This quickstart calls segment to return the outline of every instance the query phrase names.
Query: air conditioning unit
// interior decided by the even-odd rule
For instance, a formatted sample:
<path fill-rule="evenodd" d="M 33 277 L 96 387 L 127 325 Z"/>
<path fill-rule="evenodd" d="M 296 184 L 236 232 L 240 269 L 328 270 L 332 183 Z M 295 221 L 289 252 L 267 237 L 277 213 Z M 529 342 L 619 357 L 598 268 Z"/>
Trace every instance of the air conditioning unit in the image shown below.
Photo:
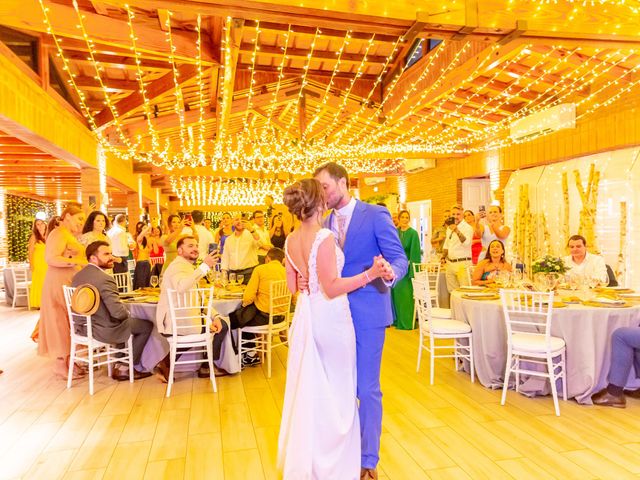
<path fill-rule="evenodd" d="M 404 159 L 404 169 L 406 173 L 416 173 L 428 169 L 436 167 L 436 159 Z"/>
<path fill-rule="evenodd" d="M 365 177 L 364 179 L 364 183 L 369 186 L 373 186 L 382 183 L 383 183 L 387 180 L 383 177 Z"/>
<path fill-rule="evenodd" d="M 558 105 L 542 111 L 536 112 L 513 122 L 510 127 L 510 137 L 515 140 L 521 140 L 569 128 L 575 128 L 576 114 L 576 106 L 572 103 L 567 103 Z"/>

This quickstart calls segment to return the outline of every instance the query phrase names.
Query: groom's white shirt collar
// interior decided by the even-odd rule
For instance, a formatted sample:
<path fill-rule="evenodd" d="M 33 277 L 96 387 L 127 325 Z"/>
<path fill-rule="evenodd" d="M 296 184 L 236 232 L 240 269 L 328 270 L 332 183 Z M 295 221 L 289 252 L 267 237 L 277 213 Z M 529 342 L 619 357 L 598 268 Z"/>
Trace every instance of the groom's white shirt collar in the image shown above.
<path fill-rule="evenodd" d="M 344 227 L 344 231 L 347 232 L 349 227 L 350 221 L 356 205 L 356 199 L 352 196 L 350 200 L 346 205 L 339 209 L 334 209 L 334 211 L 337 215 L 332 216 L 332 221 L 331 228 L 333 232 L 337 235 L 338 229 L 338 223 L 337 214 L 346 218 Z"/>

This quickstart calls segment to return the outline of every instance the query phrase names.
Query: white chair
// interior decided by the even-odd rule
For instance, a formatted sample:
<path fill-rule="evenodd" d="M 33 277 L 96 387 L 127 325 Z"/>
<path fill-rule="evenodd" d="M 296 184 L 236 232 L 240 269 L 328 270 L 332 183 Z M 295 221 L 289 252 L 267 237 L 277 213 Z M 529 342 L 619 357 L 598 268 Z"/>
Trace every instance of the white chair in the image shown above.
<path fill-rule="evenodd" d="M 422 349 L 430 353 L 430 384 L 434 384 L 435 358 L 454 358 L 456 371 L 460 369 L 460 360 L 468 360 L 470 365 L 471 381 L 475 382 L 475 376 L 472 341 L 471 326 L 464 322 L 450 319 L 433 318 L 429 289 L 427 281 L 420 281 L 420 278 L 413 278 L 414 298 L 417 308 L 420 336 L 417 364 L 417 371 L 419 371 L 421 361 Z M 435 345 L 436 339 L 453 339 L 453 345 Z M 443 349 L 453 350 L 453 354 L 437 354 L 437 350 Z M 463 339 L 467 339 L 468 346 L 459 342 Z"/>
<path fill-rule="evenodd" d="M 269 321 L 267 325 L 257 326 L 246 326 L 238 330 L 239 360 L 241 369 L 243 353 L 251 352 L 260 353 L 263 360 L 266 354 L 267 368 L 267 377 L 271 378 L 271 371 L 272 349 L 279 346 L 288 344 L 288 337 L 289 321 L 291 301 L 291 294 L 287 286 L 286 280 L 274 281 L 270 284 L 270 294 Z M 252 333 L 256 338 L 243 338 L 243 333 Z M 282 340 L 281 333 L 286 331 L 286 340 Z M 272 341 L 276 335 L 278 339 L 277 344 Z M 253 343 L 253 347 L 246 347 L 249 343 Z M 280 316 L 282 320 L 278 321 Z"/>
<path fill-rule="evenodd" d="M 94 394 L 94 368 L 107 364 L 109 378 L 112 374 L 112 364 L 117 363 L 128 363 L 129 371 L 129 381 L 133 384 L 134 378 L 132 335 L 127 341 L 126 347 L 119 349 L 109 344 L 101 342 L 93 338 L 92 331 L 92 319 L 90 315 L 80 315 L 73 312 L 71 306 L 71 298 L 76 288 L 63 285 L 64 296 L 70 327 L 71 344 L 67 388 L 71 388 L 73 376 L 73 370 L 75 362 L 86 363 L 89 367 L 89 387 L 90 395 Z M 86 324 L 86 337 L 75 332 L 74 320 Z M 124 353 L 123 357 L 114 357 L 118 353 Z M 81 356 L 78 354 L 87 354 Z"/>
<path fill-rule="evenodd" d="M 158 264 L 162 265 L 163 263 L 164 265 L 165 258 L 163 257 L 150 257 L 150 262 L 152 270 L 154 266 Z"/>
<path fill-rule="evenodd" d="M 548 378 L 550 381 L 556 415 L 560 416 L 556 383 L 557 378 L 562 378 L 563 390 L 563 399 L 567 401 L 565 342 L 562 338 L 550 336 L 554 293 L 508 290 L 502 289 L 500 293 L 507 331 L 507 355 L 501 405 L 505 404 L 510 375 L 515 372 L 515 390 L 519 391 L 520 374 L 536 376 Z M 546 372 L 520 366 L 521 357 L 524 357 L 526 362 L 546 366 Z M 556 361 L 559 356 L 561 361 Z"/>
<path fill-rule="evenodd" d="M 166 397 L 170 396 L 174 378 L 175 366 L 185 364 L 202 364 L 203 360 L 199 354 L 206 353 L 210 372 L 210 379 L 214 392 L 217 392 L 217 388 L 213 363 L 213 352 L 212 345 L 214 334 L 211 330 L 212 318 L 213 287 L 206 288 L 194 288 L 183 293 L 172 289 L 168 289 L 169 311 L 172 328 L 172 336 L 167 337 L 170 347 L 170 370 L 167 384 Z M 178 359 L 178 349 L 189 350 L 188 354 L 196 354 L 194 359 L 191 355 Z"/>
<path fill-rule="evenodd" d="M 118 292 L 122 293 L 126 293 L 131 291 L 132 289 L 131 276 L 129 272 L 123 272 L 121 273 L 113 273 L 113 277 L 116 282 L 117 288 L 118 288 Z"/>
<path fill-rule="evenodd" d="M 27 306 L 30 311 L 30 294 L 31 282 L 28 278 L 28 267 L 15 267 L 11 269 L 14 286 L 12 308 L 15 308 L 16 304 L 17 297 L 26 297 L 27 301 Z"/>

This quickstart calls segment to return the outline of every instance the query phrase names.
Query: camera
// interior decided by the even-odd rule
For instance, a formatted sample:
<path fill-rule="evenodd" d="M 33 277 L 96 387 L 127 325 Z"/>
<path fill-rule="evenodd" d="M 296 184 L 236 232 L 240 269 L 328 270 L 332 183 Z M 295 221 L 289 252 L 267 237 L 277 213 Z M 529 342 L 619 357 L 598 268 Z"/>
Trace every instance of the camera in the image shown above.
<path fill-rule="evenodd" d="M 446 226 L 454 225 L 456 222 L 456 221 L 455 217 L 452 216 L 445 219 L 444 224 Z"/>

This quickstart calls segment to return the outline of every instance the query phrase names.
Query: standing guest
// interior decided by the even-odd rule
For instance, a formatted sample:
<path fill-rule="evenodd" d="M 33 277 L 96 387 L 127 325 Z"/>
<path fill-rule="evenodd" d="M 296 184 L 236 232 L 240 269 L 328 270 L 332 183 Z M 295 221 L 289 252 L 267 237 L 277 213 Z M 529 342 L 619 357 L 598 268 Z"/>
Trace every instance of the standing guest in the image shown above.
<path fill-rule="evenodd" d="M 156 320 L 158 331 L 165 336 L 173 336 L 172 324 L 169 312 L 169 290 L 175 290 L 180 293 L 184 293 L 197 286 L 198 280 L 207 274 L 217 263 L 219 254 L 213 252 L 205 257 L 200 265 L 196 268 L 194 264 L 199 256 L 198 241 L 194 236 L 183 236 L 177 242 L 177 255 L 164 272 L 161 287 L 161 291 L 156 313 Z M 228 325 L 212 307 L 212 329 L 216 334 L 213 338 L 213 361 L 217 360 L 220 356 L 222 343 L 228 331 Z M 168 354 L 158 365 L 159 373 L 163 380 L 167 381 L 169 377 L 170 358 Z M 209 378 L 209 368 L 207 363 L 203 363 L 198 372 L 198 378 Z M 183 334 L 200 333 L 203 325 L 197 324 L 190 333 L 183 329 Z M 227 373 L 216 369 L 216 376 L 223 375 Z"/>
<path fill-rule="evenodd" d="M 494 240 L 499 240 L 504 243 L 510 233 L 510 228 L 504 225 L 503 224 L 503 217 L 502 208 L 497 205 L 491 205 L 486 215 L 486 221 L 483 221 L 484 212 L 479 212 L 480 220 L 476 222 L 474 229 L 477 234 L 481 237 L 482 245 L 482 249 L 481 256 L 485 254 L 490 243 Z"/>
<path fill-rule="evenodd" d="M 148 239 L 150 243 L 150 260 L 156 258 L 162 258 L 163 260 L 153 266 L 151 274 L 159 276 L 164 262 L 164 249 L 161 242 L 162 232 L 161 228 L 153 226 Z"/>
<path fill-rule="evenodd" d="M 216 233 L 215 238 L 215 243 L 218 243 L 219 247 L 219 250 L 221 254 L 224 252 L 224 247 L 226 240 L 233 232 L 231 215 L 228 213 L 223 213 L 221 217 L 220 226 Z"/>
<path fill-rule="evenodd" d="M 472 264 L 477 265 L 480 254 L 483 250 L 481 236 L 476 228 L 476 217 L 472 210 L 465 210 L 463 214 L 464 221 L 472 227 L 474 231 L 472 239 L 471 247 L 472 257 Z"/>
<path fill-rule="evenodd" d="M 493 282 L 498 272 L 503 271 L 511 272 L 512 268 L 505 258 L 505 251 L 504 244 L 499 240 L 495 240 L 490 243 L 486 256 L 477 265 L 473 272 L 472 285 L 485 285 Z"/>
<path fill-rule="evenodd" d="M 204 213 L 199 210 L 193 210 L 192 213 L 192 217 L 195 229 L 199 243 L 199 259 L 202 259 L 209 254 L 209 245 L 215 241 L 213 233 L 207 228 L 202 224 L 204 219 Z"/>
<path fill-rule="evenodd" d="M 625 390 L 624 387 L 628 380 L 633 367 L 635 370 L 635 377 L 638 377 L 640 370 L 640 328 L 635 327 L 621 327 L 614 330 L 611 340 L 611 359 L 608 377 L 609 384 L 603 389 L 592 395 L 591 399 L 594 404 L 604 406 L 608 406 L 622 408 L 626 408 L 626 401 L 625 394 L 631 398 L 640 399 L 640 389 L 630 390 Z"/>
<path fill-rule="evenodd" d="M 110 244 L 105 241 L 94 241 L 86 247 L 86 257 L 89 263 L 73 277 L 71 286 L 78 287 L 86 283 L 95 286 L 99 292 L 100 302 L 97 311 L 91 315 L 92 329 L 93 338 L 101 342 L 114 345 L 118 348 L 124 348 L 127 341 L 132 335 L 132 358 L 134 365 L 139 365 L 141 356 L 153 328 L 153 323 L 135 318 L 130 317 L 129 312 L 120 299 L 114 278 L 105 271 L 113 268 L 114 262 Z M 127 365 L 119 364 L 113 369 L 112 378 L 118 381 L 129 380 L 129 370 Z M 87 335 L 86 325 L 77 323 L 74 318 L 74 327 L 76 334 Z M 134 379 L 140 379 L 148 377 L 152 373 L 139 371 L 134 368 Z"/>
<path fill-rule="evenodd" d="M 564 263 L 569 268 L 572 275 L 579 275 L 585 277 L 597 278 L 604 282 L 608 282 L 608 278 L 605 261 L 603 257 L 587 252 L 587 248 L 586 239 L 580 235 L 574 235 L 569 238 L 567 245 L 570 255 L 564 257 Z"/>
<path fill-rule="evenodd" d="M 207 230 L 211 232 L 212 230 L 212 222 L 210 218 L 205 218 L 203 221 L 203 225 Z"/>
<path fill-rule="evenodd" d="M 269 231 L 265 225 L 265 215 L 262 211 L 258 210 L 253 213 L 253 223 L 255 228 L 255 232 L 259 235 L 260 245 L 258 252 L 258 260 L 260 264 L 264 264 L 266 254 L 272 246 L 271 244 Z"/>
<path fill-rule="evenodd" d="M 31 271 L 31 280 L 30 299 L 29 303 L 32 308 L 40 309 L 42 289 L 47 269 L 47 264 L 45 258 L 45 244 L 47 223 L 40 219 L 36 219 L 33 224 L 32 233 L 29 239 L 28 246 L 28 259 Z"/>
<path fill-rule="evenodd" d="M 274 247 L 269 250 L 265 258 L 264 264 L 256 266 L 243 294 L 242 306 L 229 315 L 232 330 L 249 326 L 260 326 L 269 324 L 270 288 L 272 281 L 286 280 L 286 271 L 283 263 L 285 254 L 283 250 Z M 244 366 L 260 363 L 259 356 L 252 352 L 241 359 Z M 274 320 L 275 324 L 282 319 Z M 251 348 L 250 343 L 247 348 Z"/>
<path fill-rule="evenodd" d="M 47 226 L 46 234 L 47 238 L 49 234 L 56 228 L 60 225 L 61 220 L 59 216 L 53 216 L 50 220 Z"/>
<path fill-rule="evenodd" d="M 110 229 L 111 225 L 106 215 L 100 211 L 92 211 L 86 219 L 82 232 L 82 236 L 80 237 L 80 241 L 85 247 L 94 242 L 95 241 L 104 241 L 111 244 L 111 240 L 105 232 Z M 117 260 L 121 262 L 121 258 Z"/>
<path fill-rule="evenodd" d="M 392 213 L 391 216 L 392 222 L 394 226 L 396 229 L 399 228 L 399 214 L 397 213 Z"/>
<path fill-rule="evenodd" d="M 246 285 L 249 281 L 254 268 L 258 265 L 258 249 L 260 246 L 260 240 L 258 234 L 243 217 L 239 215 L 234 218 L 233 224 L 234 228 L 234 234 L 227 238 L 221 260 L 221 269 L 229 273 L 239 274 L 244 276 L 243 283 Z"/>
<path fill-rule="evenodd" d="M 187 229 L 191 229 L 194 234 L 195 238 L 197 238 L 197 233 L 190 220 L 185 219 L 181 219 L 179 215 L 173 214 L 168 217 L 168 229 L 169 233 L 165 235 L 161 238 L 165 256 L 165 261 L 163 265 L 162 274 L 177 255 L 177 243 L 180 237 L 184 236 L 183 230 Z"/>
<path fill-rule="evenodd" d="M 81 232 L 84 222 L 84 215 L 81 208 L 77 205 L 67 206 L 62 213 L 60 226 L 52 231 L 47 239 L 45 250 L 45 257 L 48 267 L 43 286 L 41 306 L 39 339 L 38 344 L 38 354 L 55 359 L 54 373 L 59 376 L 67 378 L 70 349 L 70 333 L 65 300 L 62 285 L 70 285 L 74 274 L 86 263 L 85 248 L 77 239 Z M 80 368 L 74 365 L 73 378 L 80 378 L 85 372 Z"/>
<path fill-rule="evenodd" d="M 413 264 L 421 263 L 421 253 L 419 236 L 416 230 L 409 226 L 410 218 L 410 213 L 406 210 L 401 210 L 398 215 L 399 224 L 398 231 L 399 238 L 409 263 L 407 275 L 397 282 L 391 291 L 395 315 L 394 322 L 395 327 L 402 330 L 409 330 L 414 328 L 413 316 L 414 312 L 414 305 L 412 281 L 413 276 Z"/>
<path fill-rule="evenodd" d="M 283 223 L 281 214 L 276 214 L 273 218 L 272 225 L 270 231 L 270 241 L 273 246 L 284 250 L 285 239 L 286 241 L 286 235 L 284 231 Z"/>
<path fill-rule="evenodd" d="M 443 245 L 446 238 L 446 231 L 447 229 L 444 222 L 450 217 L 451 210 L 447 209 L 444 212 L 444 214 L 442 223 L 435 227 L 432 232 L 431 244 L 437 255 L 441 255 L 442 253 Z"/>
<path fill-rule="evenodd" d="M 119 214 L 115 217 L 113 227 L 108 231 L 107 235 L 109 236 L 113 250 L 113 254 L 116 258 L 114 265 L 114 273 L 124 273 L 128 272 L 128 260 L 130 252 L 129 241 L 129 236 L 126 227 L 126 216 L 123 214 Z"/>
<path fill-rule="evenodd" d="M 150 258 L 151 242 L 149 238 L 151 227 L 152 226 L 139 221 L 136 225 L 137 258 L 135 267 L 133 288 L 136 289 L 148 287 L 151 273 Z"/>
<path fill-rule="evenodd" d="M 455 205 L 451 210 L 451 217 L 446 221 L 447 227 L 446 238 L 443 247 L 443 253 L 441 258 L 441 262 L 446 262 L 445 272 L 448 291 L 450 293 L 461 285 L 465 285 L 468 283 L 467 270 L 471 264 L 471 243 L 473 235 L 473 228 L 462 219 L 462 207 Z"/>

